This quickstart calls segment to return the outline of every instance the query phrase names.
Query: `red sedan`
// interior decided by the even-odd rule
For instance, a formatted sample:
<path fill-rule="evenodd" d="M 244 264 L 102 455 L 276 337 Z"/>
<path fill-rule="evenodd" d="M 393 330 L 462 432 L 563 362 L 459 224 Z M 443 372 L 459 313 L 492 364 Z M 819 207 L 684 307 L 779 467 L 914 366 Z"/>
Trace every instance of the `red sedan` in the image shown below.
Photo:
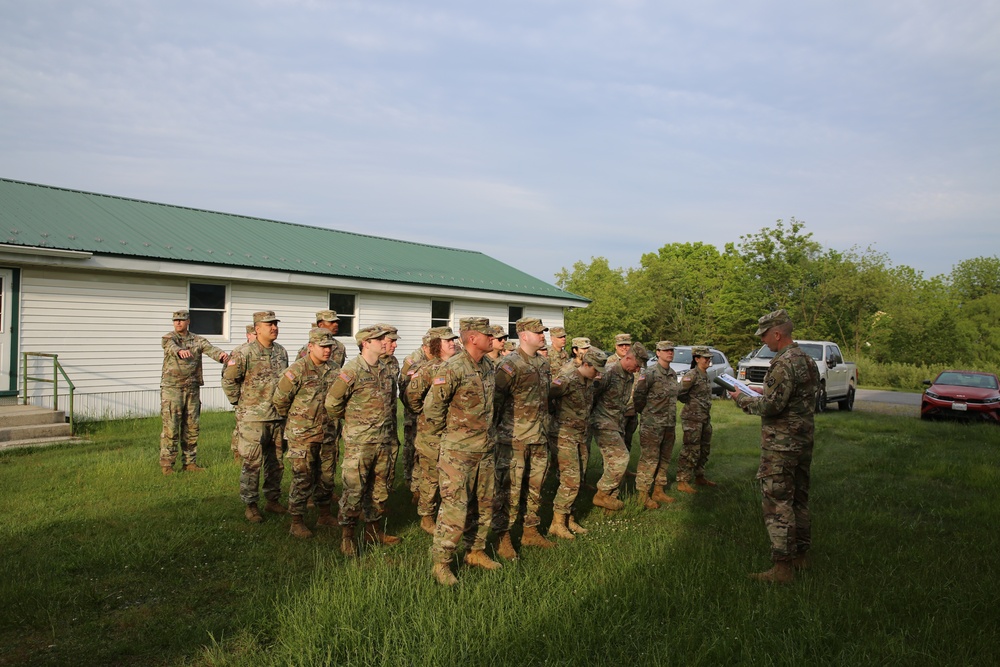
<path fill-rule="evenodd" d="M 1000 424 L 1000 383 L 996 374 L 973 371 L 943 371 L 933 382 L 925 379 L 924 384 L 929 385 L 923 394 L 921 402 L 921 419 L 944 417 L 967 419 L 980 419 Z"/>

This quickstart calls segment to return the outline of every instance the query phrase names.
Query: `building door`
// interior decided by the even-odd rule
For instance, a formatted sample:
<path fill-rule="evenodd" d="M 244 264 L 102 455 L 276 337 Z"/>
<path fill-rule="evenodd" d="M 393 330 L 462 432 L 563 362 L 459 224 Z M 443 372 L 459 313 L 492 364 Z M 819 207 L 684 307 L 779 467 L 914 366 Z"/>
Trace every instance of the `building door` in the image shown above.
<path fill-rule="evenodd" d="M 11 293 L 13 278 L 11 269 L 0 269 L 0 391 L 11 389 L 16 389 L 16 383 L 12 382 L 11 374 L 16 368 L 16 363 L 12 369 L 10 356 L 12 348 L 11 331 L 11 315 L 12 297 Z"/>

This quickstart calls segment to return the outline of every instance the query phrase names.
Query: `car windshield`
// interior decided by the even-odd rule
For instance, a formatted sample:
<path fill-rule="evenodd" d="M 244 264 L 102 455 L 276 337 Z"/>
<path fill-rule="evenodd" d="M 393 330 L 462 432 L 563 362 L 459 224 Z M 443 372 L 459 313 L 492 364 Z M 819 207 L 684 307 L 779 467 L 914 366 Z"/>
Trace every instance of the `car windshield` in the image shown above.
<path fill-rule="evenodd" d="M 800 344 L 800 348 L 816 361 L 822 360 L 823 356 L 822 349 L 822 345 L 814 344 Z M 758 350 L 753 358 L 770 359 L 774 357 L 776 353 L 772 351 L 765 345 Z"/>
<path fill-rule="evenodd" d="M 672 363 L 690 364 L 692 359 L 691 348 L 675 348 L 674 358 Z"/>
<path fill-rule="evenodd" d="M 939 375 L 934 384 L 992 389 L 998 389 L 997 379 L 994 376 L 974 373 L 952 372 L 944 372 Z"/>

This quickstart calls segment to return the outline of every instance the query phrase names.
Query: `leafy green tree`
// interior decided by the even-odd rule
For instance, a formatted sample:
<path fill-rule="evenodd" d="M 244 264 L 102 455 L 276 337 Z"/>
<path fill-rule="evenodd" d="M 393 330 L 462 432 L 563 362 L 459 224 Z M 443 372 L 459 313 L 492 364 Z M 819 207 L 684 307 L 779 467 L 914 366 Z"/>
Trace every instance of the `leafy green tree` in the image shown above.
<path fill-rule="evenodd" d="M 638 333 L 640 322 L 635 298 L 629 293 L 625 272 L 619 268 L 611 268 L 606 257 L 596 257 L 588 264 L 581 261 L 575 262 L 571 272 L 564 268 L 556 274 L 556 286 L 591 300 L 591 304 L 585 308 L 578 308 L 568 312 L 565 319 L 567 330 L 573 337 L 584 336 L 590 338 L 593 344 L 606 349 L 613 345 L 614 334 L 626 331 Z"/>

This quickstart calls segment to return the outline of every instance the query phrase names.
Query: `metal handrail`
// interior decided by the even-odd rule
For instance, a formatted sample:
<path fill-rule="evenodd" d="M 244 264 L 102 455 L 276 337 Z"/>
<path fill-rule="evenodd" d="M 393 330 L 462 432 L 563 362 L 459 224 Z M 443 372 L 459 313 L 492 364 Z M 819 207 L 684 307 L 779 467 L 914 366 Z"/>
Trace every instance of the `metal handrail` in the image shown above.
<path fill-rule="evenodd" d="M 74 408 L 74 396 L 75 386 L 58 360 L 58 354 L 34 352 L 23 352 L 23 360 L 22 405 L 28 405 L 28 382 L 33 381 L 51 383 L 53 387 L 53 410 L 58 412 L 59 376 L 61 374 L 69 388 L 68 394 L 69 408 L 68 412 L 71 435 L 75 431 Z M 52 378 L 33 377 L 28 375 L 28 356 L 51 358 L 53 362 Z"/>

